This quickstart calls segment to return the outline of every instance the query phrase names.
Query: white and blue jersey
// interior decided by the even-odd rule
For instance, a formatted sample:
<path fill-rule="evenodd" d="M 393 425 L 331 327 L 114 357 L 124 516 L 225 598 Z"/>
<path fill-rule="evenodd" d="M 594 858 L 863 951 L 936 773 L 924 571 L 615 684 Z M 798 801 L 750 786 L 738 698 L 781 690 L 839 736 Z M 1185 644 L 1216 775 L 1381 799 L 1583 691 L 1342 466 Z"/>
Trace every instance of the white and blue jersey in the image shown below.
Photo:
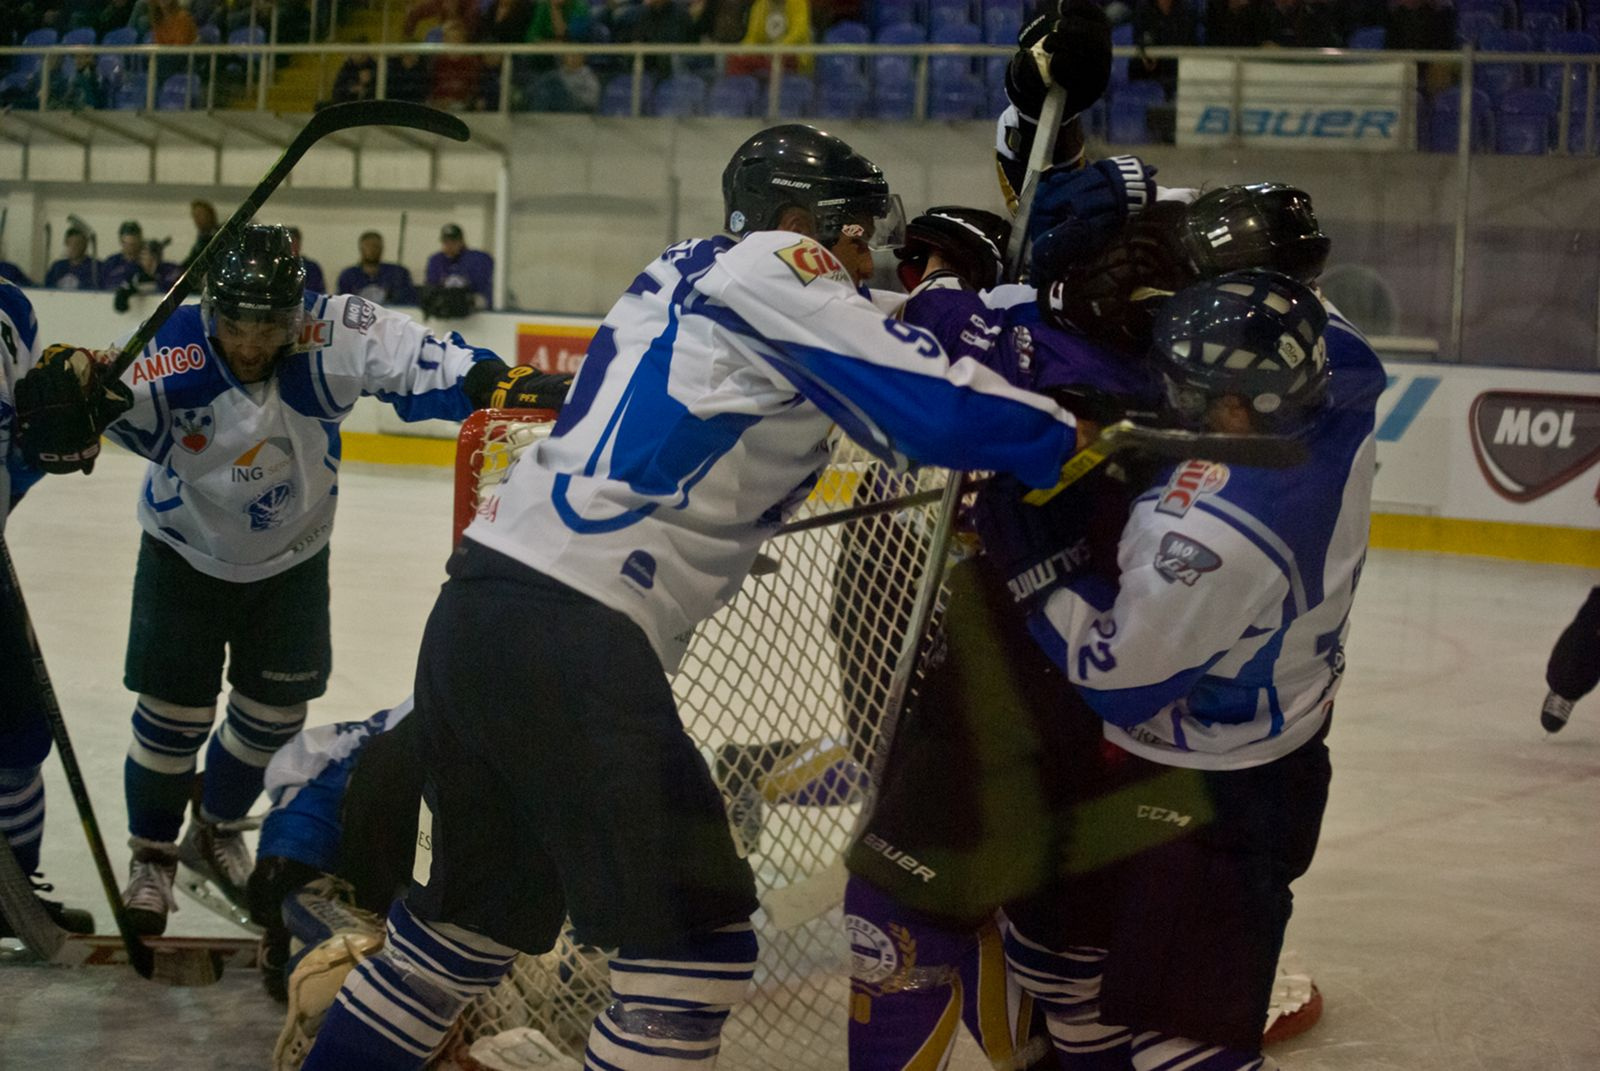
<path fill-rule="evenodd" d="M 9 510 L 44 473 L 24 464 L 19 452 L 13 449 L 16 416 L 14 400 L 14 386 L 36 364 L 40 355 L 37 318 L 31 303 L 23 291 L 9 282 L 0 279 L 0 532 L 4 529 Z"/>
<path fill-rule="evenodd" d="M 270 577 L 316 554 L 329 540 L 336 506 L 341 449 L 340 426 L 360 397 L 371 394 L 390 404 L 406 420 L 465 418 L 472 407 L 460 385 L 471 364 L 495 354 L 466 345 L 458 334 L 438 339 L 419 323 L 354 296 L 330 297 L 308 293 L 301 339 L 264 383 L 240 384 L 212 348 L 196 305 L 179 308 L 122 378 L 134 395 L 134 406 L 107 429 L 118 442 L 150 461 L 137 512 L 144 531 L 175 549 L 198 571 L 227 581 L 246 582 Z"/>
<path fill-rule="evenodd" d="M 971 358 L 953 360 L 928 331 L 888 318 L 856 289 L 841 264 L 817 242 L 792 232 L 760 232 L 736 244 L 726 237 L 675 244 L 642 272 L 610 311 L 589 349 L 552 436 L 526 452 L 495 491 L 486 496 L 466 536 L 545 573 L 629 616 L 642 627 L 668 671 L 676 668 L 693 628 L 735 594 L 760 544 L 808 494 L 828 459 L 827 436 L 832 423 L 885 462 L 902 469 L 912 460 L 954 468 L 1007 470 L 1035 485 L 1051 485 L 1076 442 L 1072 418 L 1043 397 L 1017 390 Z"/>
<path fill-rule="evenodd" d="M 1132 753 L 1170 765 L 1209 769 L 1246 768 L 1284 756 L 1312 738 L 1327 720 L 1342 672 L 1348 616 L 1367 546 L 1375 458 L 1374 409 L 1386 377 L 1367 341 L 1335 314 L 1325 334 L 1331 371 L 1328 399 L 1305 434 L 1310 460 L 1295 468 L 1276 470 L 1187 461 L 1166 469 L 1162 482 L 1136 499 L 1118 545 L 1120 580 L 1114 592 L 1099 578 L 1084 578 L 1053 594 L 1029 622 L 1036 637 L 1106 724 L 1106 738 Z"/>
<path fill-rule="evenodd" d="M 264 788 L 272 807 L 262 826 L 257 856 L 276 856 L 300 861 L 331 873 L 337 868 L 341 843 L 343 804 L 349 777 L 363 746 L 373 737 L 394 728 L 412 711 L 414 701 L 409 696 L 391 709 L 383 710 L 362 721 L 341 722 L 302 730 L 274 754 L 265 771 Z"/>

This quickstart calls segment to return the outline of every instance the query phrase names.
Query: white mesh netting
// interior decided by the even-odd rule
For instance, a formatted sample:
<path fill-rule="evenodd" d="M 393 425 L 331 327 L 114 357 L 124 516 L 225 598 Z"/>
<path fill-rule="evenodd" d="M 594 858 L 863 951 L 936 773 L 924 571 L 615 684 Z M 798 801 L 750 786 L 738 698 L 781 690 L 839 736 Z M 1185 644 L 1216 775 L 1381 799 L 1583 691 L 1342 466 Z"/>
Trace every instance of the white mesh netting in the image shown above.
<path fill-rule="evenodd" d="M 884 728 L 891 683 L 939 508 L 935 503 L 774 538 L 733 602 L 699 628 L 674 684 L 686 730 L 701 745 L 727 800 L 736 837 L 746 848 L 762 895 L 825 872 L 846 846 L 860 810 L 866 775 Z M 733 1069 L 829 1069 L 845 1067 L 845 1021 L 848 999 L 848 950 L 837 906 L 819 917 L 784 931 L 757 913 L 761 950 L 754 997 L 735 1010 L 724 1032 L 722 1067 Z M 463 1021 L 468 1039 L 530 1024 L 574 1054 L 580 1054 L 590 1021 L 609 997 L 603 953 L 562 940 L 552 952 L 519 960 L 510 979 L 467 1011 Z M 549 431 L 515 412 L 474 414 L 463 430 L 457 477 L 457 533 L 471 517 L 482 490 L 500 480 L 516 454 Z M 941 486 L 949 474 L 936 470 L 897 476 L 841 437 L 825 475 L 799 516 L 805 517 Z"/>

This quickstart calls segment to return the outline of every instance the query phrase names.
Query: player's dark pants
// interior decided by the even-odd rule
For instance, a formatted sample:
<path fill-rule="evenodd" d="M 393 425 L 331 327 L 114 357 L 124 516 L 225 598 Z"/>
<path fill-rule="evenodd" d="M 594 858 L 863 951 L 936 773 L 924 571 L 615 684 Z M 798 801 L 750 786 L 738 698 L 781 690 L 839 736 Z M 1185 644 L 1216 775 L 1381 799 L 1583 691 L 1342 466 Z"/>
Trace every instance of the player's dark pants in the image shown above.
<path fill-rule="evenodd" d="M 1575 617 L 1558 639 L 1551 653 L 1546 670 L 1547 686 L 1558 695 L 1571 701 L 1577 701 L 1593 690 L 1600 681 L 1600 587 L 1595 587 Z"/>
<path fill-rule="evenodd" d="M 0 674 L 0 833 L 10 842 L 25 873 L 37 869 L 43 828 L 43 788 L 39 768 L 48 754 L 52 740 L 44 707 L 34 676 L 31 647 L 28 641 L 27 627 L 19 607 L 8 601 L 0 604 Z"/>
<path fill-rule="evenodd" d="M 424 830 L 432 849 L 421 853 L 408 904 L 420 918 L 463 926 L 513 948 L 539 953 L 551 947 L 568 912 L 583 944 L 658 948 L 684 936 L 746 919 L 757 905 L 751 871 L 735 852 L 722 800 L 696 747 L 683 729 L 666 677 L 642 630 L 622 614 L 501 554 L 466 540 L 450 561 L 450 576 L 428 621 L 418 665 L 415 696 L 426 765 Z"/>

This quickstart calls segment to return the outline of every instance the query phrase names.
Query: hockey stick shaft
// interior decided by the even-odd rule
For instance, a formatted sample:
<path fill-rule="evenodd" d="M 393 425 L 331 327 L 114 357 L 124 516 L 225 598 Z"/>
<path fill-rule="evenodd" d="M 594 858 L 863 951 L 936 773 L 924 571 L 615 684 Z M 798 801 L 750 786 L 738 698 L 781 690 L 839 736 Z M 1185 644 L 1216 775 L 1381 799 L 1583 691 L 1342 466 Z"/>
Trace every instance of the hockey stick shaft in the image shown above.
<path fill-rule="evenodd" d="M 1007 278 L 1012 281 L 1020 281 L 1027 263 L 1028 230 L 1036 188 L 1041 172 L 1049 167 L 1054 156 L 1060 126 L 1065 110 L 1066 91 L 1064 87 L 1052 85 L 1045 97 L 1030 154 L 1022 189 L 1019 194 L 1017 212 L 1014 218 L 1006 252 Z"/>
<path fill-rule="evenodd" d="M 0 533 L 0 600 L 10 603 L 25 633 L 37 697 L 43 709 L 102 885 L 131 964 L 142 977 L 151 978 L 154 970 L 154 957 L 134 932 L 121 900 L 121 896 L 76 756 L 25 601 L 16 570 L 4 538 Z"/>
<path fill-rule="evenodd" d="M 315 113 L 261 180 L 174 283 L 153 313 L 136 329 L 107 371 L 119 379 L 185 299 L 199 287 L 215 257 L 236 240 L 250 220 L 315 143 L 337 131 L 364 126 L 397 126 L 429 132 L 463 142 L 471 135 L 467 125 L 456 116 L 420 104 L 389 100 L 369 100 L 331 106 Z"/>

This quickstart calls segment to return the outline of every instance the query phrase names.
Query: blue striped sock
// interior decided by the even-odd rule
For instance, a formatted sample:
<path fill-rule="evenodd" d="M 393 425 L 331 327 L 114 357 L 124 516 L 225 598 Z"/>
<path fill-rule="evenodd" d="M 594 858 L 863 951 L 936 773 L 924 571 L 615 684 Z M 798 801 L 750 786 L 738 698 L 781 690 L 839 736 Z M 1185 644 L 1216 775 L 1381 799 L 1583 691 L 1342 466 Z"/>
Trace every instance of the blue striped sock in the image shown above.
<path fill-rule="evenodd" d="M 44 786 L 40 766 L 35 765 L 22 768 L 0 768 L 0 835 L 5 837 L 24 873 L 29 874 L 38 871 L 45 810 Z"/>

